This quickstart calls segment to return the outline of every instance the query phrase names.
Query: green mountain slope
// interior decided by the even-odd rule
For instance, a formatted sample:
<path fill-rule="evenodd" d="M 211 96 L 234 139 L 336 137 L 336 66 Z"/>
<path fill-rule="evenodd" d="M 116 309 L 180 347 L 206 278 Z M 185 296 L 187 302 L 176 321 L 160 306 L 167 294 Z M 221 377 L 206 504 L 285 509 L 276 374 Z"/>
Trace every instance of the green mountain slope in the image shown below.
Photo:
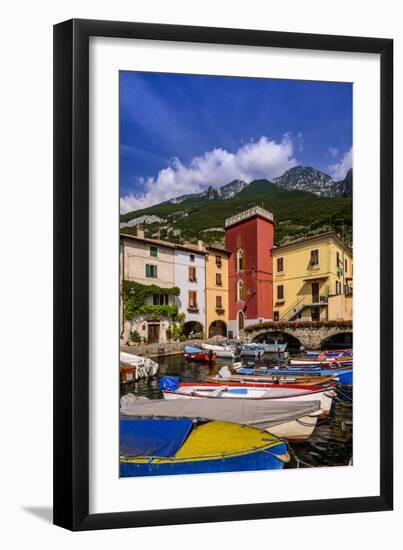
<path fill-rule="evenodd" d="M 334 230 L 351 243 L 352 213 L 352 200 L 348 198 L 337 198 L 321 197 L 306 191 L 286 190 L 265 179 L 252 181 L 247 187 L 230 199 L 210 199 L 206 197 L 190 197 L 177 204 L 165 203 L 134 212 L 121 216 L 121 222 L 135 221 L 143 216 L 156 216 L 162 219 L 153 223 L 144 224 L 146 235 L 174 241 L 195 241 L 199 238 L 208 243 L 222 244 L 224 240 L 224 227 L 225 219 L 248 208 L 259 205 L 273 213 L 276 226 L 275 237 L 277 244 L 297 238 L 327 231 Z M 122 227 L 122 233 L 135 233 L 136 226 Z"/>

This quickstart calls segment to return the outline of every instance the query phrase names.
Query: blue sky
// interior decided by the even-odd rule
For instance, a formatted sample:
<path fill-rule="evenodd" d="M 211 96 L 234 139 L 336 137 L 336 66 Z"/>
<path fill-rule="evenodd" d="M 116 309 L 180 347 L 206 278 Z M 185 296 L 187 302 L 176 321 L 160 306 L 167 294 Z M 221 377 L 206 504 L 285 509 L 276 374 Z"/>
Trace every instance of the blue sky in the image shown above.
<path fill-rule="evenodd" d="M 230 77 L 127 72 L 120 72 L 120 180 L 121 208 L 123 212 L 140 208 L 186 193 L 200 192 L 210 185 L 216 187 L 238 178 L 250 181 L 257 177 L 275 178 L 292 166 L 299 165 L 312 166 L 330 174 L 335 179 L 341 179 L 352 164 L 352 84 Z"/>

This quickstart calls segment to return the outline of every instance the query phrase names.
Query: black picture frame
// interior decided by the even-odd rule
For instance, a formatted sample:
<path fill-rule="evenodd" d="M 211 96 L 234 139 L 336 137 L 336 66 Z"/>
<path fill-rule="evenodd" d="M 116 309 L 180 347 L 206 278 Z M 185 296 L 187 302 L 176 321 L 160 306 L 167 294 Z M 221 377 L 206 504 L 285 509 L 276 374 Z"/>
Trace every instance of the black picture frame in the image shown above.
<path fill-rule="evenodd" d="M 320 35 L 295 33 L 90 20 L 71 20 L 54 25 L 54 342 L 54 524 L 72 530 L 83 530 L 242 520 L 391 510 L 393 506 L 393 219 L 393 45 L 392 39 Z M 268 47 L 380 54 L 381 59 L 380 188 L 381 241 L 380 296 L 380 337 L 381 349 L 380 402 L 381 427 L 380 434 L 380 492 L 376 495 L 364 497 L 272 503 L 264 503 L 97 514 L 89 514 L 89 221 L 89 39 L 93 36 Z"/>

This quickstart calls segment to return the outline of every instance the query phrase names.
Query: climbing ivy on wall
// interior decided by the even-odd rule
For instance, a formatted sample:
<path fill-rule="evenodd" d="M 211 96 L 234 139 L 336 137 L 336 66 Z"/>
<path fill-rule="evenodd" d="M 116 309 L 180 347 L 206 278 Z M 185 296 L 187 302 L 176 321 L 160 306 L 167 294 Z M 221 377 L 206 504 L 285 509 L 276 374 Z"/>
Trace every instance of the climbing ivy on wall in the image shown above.
<path fill-rule="evenodd" d="M 179 296 L 181 290 L 177 287 L 163 288 L 153 284 L 149 285 L 145 285 L 140 283 L 124 280 L 122 289 L 124 310 L 124 316 L 127 321 L 137 314 L 145 314 L 151 317 L 155 317 L 166 316 L 174 318 L 178 315 L 178 310 L 176 306 L 172 305 L 156 305 L 144 304 L 145 296 L 156 294 L 164 294 L 176 296 Z"/>

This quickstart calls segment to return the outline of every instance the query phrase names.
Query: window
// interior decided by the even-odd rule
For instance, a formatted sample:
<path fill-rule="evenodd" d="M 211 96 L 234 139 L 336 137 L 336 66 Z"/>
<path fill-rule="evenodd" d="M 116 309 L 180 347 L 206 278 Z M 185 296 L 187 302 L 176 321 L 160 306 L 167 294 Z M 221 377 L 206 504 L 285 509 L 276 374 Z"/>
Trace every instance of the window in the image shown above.
<path fill-rule="evenodd" d="M 157 266 L 152 264 L 146 264 L 146 277 L 149 278 L 157 278 Z"/>
<path fill-rule="evenodd" d="M 194 254 L 190 254 L 190 261 L 193 262 L 195 261 L 195 255 Z"/>
<path fill-rule="evenodd" d="M 222 286 L 222 277 L 221 273 L 216 273 L 216 285 L 218 286 Z"/>
<path fill-rule="evenodd" d="M 340 261 L 340 255 L 338 251 L 336 253 L 336 264 L 337 268 L 339 267 L 341 262 Z"/>
<path fill-rule="evenodd" d="M 319 250 L 317 249 L 313 250 L 311 250 L 310 255 L 310 265 L 315 266 L 319 265 Z"/>
<path fill-rule="evenodd" d="M 336 281 L 336 295 L 342 294 L 341 293 L 341 285 L 340 281 Z"/>
<path fill-rule="evenodd" d="M 277 259 L 277 272 L 283 272 L 284 270 L 284 258 L 282 257 L 278 258 Z"/>
<path fill-rule="evenodd" d="M 196 268 L 194 267 L 189 267 L 189 281 L 192 282 L 197 282 L 196 273 Z"/>
<path fill-rule="evenodd" d="M 244 254 L 241 248 L 237 252 L 237 271 L 242 271 L 244 268 Z"/>
<path fill-rule="evenodd" d="M 277 300 L 281 300 L 280 301 L 284 300 L 284 285 L 278 285 L 277 288 Z"/>
<path fill-rule="evenodd" d="M 169 301 L 169 295 L 167 294 L 154 294 L 153 297 L 153 305 L 168 305 Z"/>
<path fill-rule="evenodd" d="M 349 260 L 345 259 L 345 274 L 349 273 L 348 272 L 348 261 Z"/>
<path fill-rule="evenodd" d="M 220 267 L 222 266 L 222 257 L 218 255 L 215 256 L 215 261 L 217 266 Z"/>
<path fill-rule="evenodd" d="M 242 280 L 239 280 L 237 284 L 237 300 L 239 301 L 243 301 L 244 299 L 244 284 Z"/>
<path fill-rule="evenodd" d="M 222 303 L 222 296 L 218 296 L 220 295 L 216 296 L 216 309 L 221 309 L 223 308 Z"/>
<path fill-rule="evenodd" d="M 188 296 L 188 305 L 189 309 L 197 309 L 197 292 L 195 291 L 189 291 Z"/>
<path fill-rule="evenodd" d="M 150 246 L 150 256 L 155 257 L 159 256 L 158 255 L 158 248 L 155 246 Z"/>
<path fill-rule="evenodd" d="M 238 330 L 240 331 L 244 329 L 244 315 L 242 311 L 239 311 L 238 316 Z"/>
<path fill-rule="evenodd" d="M 275 321 L 279 321 L 279 311 L 274 311 L 273 314 L 273 320 Z"/>

